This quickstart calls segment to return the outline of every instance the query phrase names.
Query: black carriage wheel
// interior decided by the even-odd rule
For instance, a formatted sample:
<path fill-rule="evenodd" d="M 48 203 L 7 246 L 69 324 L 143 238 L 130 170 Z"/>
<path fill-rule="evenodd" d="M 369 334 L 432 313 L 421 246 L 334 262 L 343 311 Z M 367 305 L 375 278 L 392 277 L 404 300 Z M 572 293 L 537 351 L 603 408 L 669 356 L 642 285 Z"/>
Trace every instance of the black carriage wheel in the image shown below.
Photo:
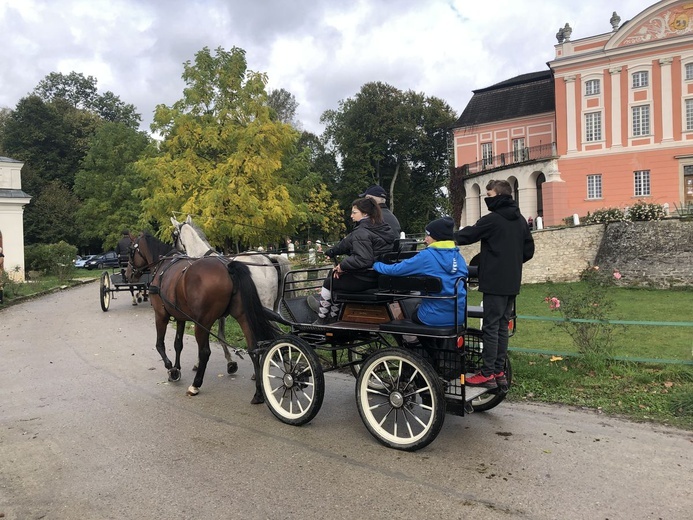
<path fill-rule="evenodd" d="M 310 345 L 296 336 L 286 335 L 274 341 L 268 348 L 261 361 L 261 385 L 265 401 L 272 412 L 278 419 L 287 424 L 299 426 L 307 423 L 315 417 L 321 407 L 324 396 L 324 374 L 318 357 Z"/>
<path fill-rule="evenodd" d="M 470 402 L 475 412 L 481 412 L 489 410 L 499 405 L 507 397 L 507 393 L 499 390 L 495 393 L 487 392 L 471 400 Z M 505 368 L 504 371 L 508 382 L 508 386 L 510 386 L 512 379 L 512 370 L 509 358 L 506 356 Z"/>
<path fill-rule="evenodd" d="M 111 295 L 111 280 L 108 272 L 104 271 L 101 276 L 100 281 L 100 299 L 101 307 L 104 312 L 108 311 L 110 305 Z"/>
<path fill-rule="evenodd" d="M 442 383 L 431 365 L 417 354 L 401 349 L 384 349 L 369 357 L 362 365 L 356 384 L 356 398 L 358 411 L 369 432 L 381 443 L 392 448 L 408 451 L 415 451 L 428 445 L 436 438 L 442 427 L 445 417 L 445 399 Z"/>

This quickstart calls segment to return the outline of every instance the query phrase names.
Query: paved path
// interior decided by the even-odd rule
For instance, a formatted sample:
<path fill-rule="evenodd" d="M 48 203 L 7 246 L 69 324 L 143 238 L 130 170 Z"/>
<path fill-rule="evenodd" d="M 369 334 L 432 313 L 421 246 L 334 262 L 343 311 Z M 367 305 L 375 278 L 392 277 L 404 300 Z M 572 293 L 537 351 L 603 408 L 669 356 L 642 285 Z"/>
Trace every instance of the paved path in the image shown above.
<path fill-rule="evenodd" d="M 299 428 L 281 424 L 264 405 L 250 406 L 253 389 L 249 360 L 241 361 L 237 375 L 225 376 L 225 361 L 219 347 L 215 347 L 200 396 L 186 397 L 196 350 L 192 337 L 185 340 L 183 381 L 170 385 L 154 345 L 155 335 L 152 311 L 147 305 L 132 307 L 126 292 L 113 301 L 109 313 L 100 311 L 97 284 L 90 284 L 0 310 L 0 518 L 9 519 L 320 519 L 420 518 L 437 519 L 689 519 L 693 510 L 693 437 L 690 432 L 623 421 L 565 407 L 506 403 L 491 412 L 463 417 L 448 416 L 439 438 L 425 449 L 410 454 L 384 448 L 371 437 L 359 419 L 354 400 L 354 380 L 346 375 L 328 373 L 325 402 L 314 422 Z"/>

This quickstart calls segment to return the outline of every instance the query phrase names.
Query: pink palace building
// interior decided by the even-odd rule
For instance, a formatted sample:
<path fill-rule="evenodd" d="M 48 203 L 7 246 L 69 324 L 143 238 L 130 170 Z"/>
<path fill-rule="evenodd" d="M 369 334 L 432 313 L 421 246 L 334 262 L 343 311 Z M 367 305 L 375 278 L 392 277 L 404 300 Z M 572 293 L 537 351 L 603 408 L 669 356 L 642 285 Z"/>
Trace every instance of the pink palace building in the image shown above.
<path fill-rule="evenodd" d="M 514 195 L 525 217 L 542 217 L 545 226 L 558 226 L 575 213 L 581 217 L 598 209 L 616 207 L 624 209 L 638 201 L 663 204 L 672 212 L 683 205 L 693 205 L 693 0 L 662 0 L 625 22 L 614 12 L 610 20 L 612 31 L 572 41 L 569 23 L 558 31 L 554 59 L 548 63 L 549 70 L 525 74 L 476 91 L 453 128 L 454 164 L 451 179 L 453 213 L 461 226 L 472 224 L 487 211 L 484 202 L 486 182 L 491 179 L 507 179 L 514 187 Z"/>

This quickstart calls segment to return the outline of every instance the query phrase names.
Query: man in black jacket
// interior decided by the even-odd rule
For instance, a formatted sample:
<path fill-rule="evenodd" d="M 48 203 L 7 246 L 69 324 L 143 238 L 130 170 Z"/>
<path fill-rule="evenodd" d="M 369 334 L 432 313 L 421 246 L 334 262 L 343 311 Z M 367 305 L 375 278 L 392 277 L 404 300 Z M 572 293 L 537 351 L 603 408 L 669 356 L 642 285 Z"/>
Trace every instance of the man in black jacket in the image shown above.
<path fill-rule="evenodd" d="M 514 308 L 516 297 L 520 290 L 523 264 L 534 256 L 534 242 L 526 221 L 512 197 L 512 189 L 509 183 L 503 180 L 492 180 L 486 185 L 487 195 L 485 201 L 490 213 L 481 218 L 472 226 L 468 226 L 455 233 L 457 244 L 464 245 L 481 241 L 481 249 L 479 265 L 479 289 L 483 294 L 483 367 L 481 371 L 466 380 L 466 385 L 506 389 L 508 384 L 504 369 L 508 345 L 508 324 Z"/>
<path fill-rule="evenodd" d="M 358 196 L 373 199 L 380 207 L 383 221 L 388 224 L 394 233 L 396 239 L 400 237 L 401 230 L 401 226 L 397 218 L 387 206 L 386 201 L 386 197 L 387 195 L 384 189 L 378 185 L 372 185 L 363 193 Z"/>

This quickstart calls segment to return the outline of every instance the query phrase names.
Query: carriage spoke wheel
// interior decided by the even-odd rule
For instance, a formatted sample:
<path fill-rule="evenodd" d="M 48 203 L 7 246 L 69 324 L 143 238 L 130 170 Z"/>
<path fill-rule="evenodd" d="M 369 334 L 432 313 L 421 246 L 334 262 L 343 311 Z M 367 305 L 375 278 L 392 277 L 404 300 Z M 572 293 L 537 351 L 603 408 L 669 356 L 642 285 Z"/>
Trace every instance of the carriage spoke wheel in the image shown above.
<path fill-rule="evenodd" d="M 100 299 L 101 307 L 104 312 L 107 312 L 109 308 L 111 299 L 111 293 L 112 289 L 110 276 L 108 272 L 104 271 L 101 275 L 100 282 Z"/>
<path fill-rule="evenodd" d="M 316 416 L 322 404 L 324 396 L 324 375 L 318 356 L 306 342 L 297 337 L 288 335 L 276 340 L 271 344 L 262 359 L 261 368 L 262 389 L 265 401 L 272 412 L 278 419 L 287 424 L 296 425 L 306 424 Z"/>
<path fill-rule="evenodd" d="M 507 395 L 507 390 L 502 392 L 499 388 L 499 391 L 493 393 L 489 392 L 485 393 L 470 401 L 471 404 L 475 412 L 480 412 L 489 410 L 499 405 L 503 401 L 504 401 Z M 509 386 L 512 381 L 512 370 L 509 358 L 506 356 L 505 368 L 504 370 Z"/>
<path fill-rule="evenodd" d="M 384 349 L 374 354 L 363 362 L 358 376 L 356 388 L 356 398 L 359 414 L 370 433 L 380 442 L 389 447 L 402 450 L 412 451 L 425 447 L 436 438 L 442 427 L 445 416 L 445 401 L 442 383 L 429 363 L 416 354 L 402 349 Z"/>

